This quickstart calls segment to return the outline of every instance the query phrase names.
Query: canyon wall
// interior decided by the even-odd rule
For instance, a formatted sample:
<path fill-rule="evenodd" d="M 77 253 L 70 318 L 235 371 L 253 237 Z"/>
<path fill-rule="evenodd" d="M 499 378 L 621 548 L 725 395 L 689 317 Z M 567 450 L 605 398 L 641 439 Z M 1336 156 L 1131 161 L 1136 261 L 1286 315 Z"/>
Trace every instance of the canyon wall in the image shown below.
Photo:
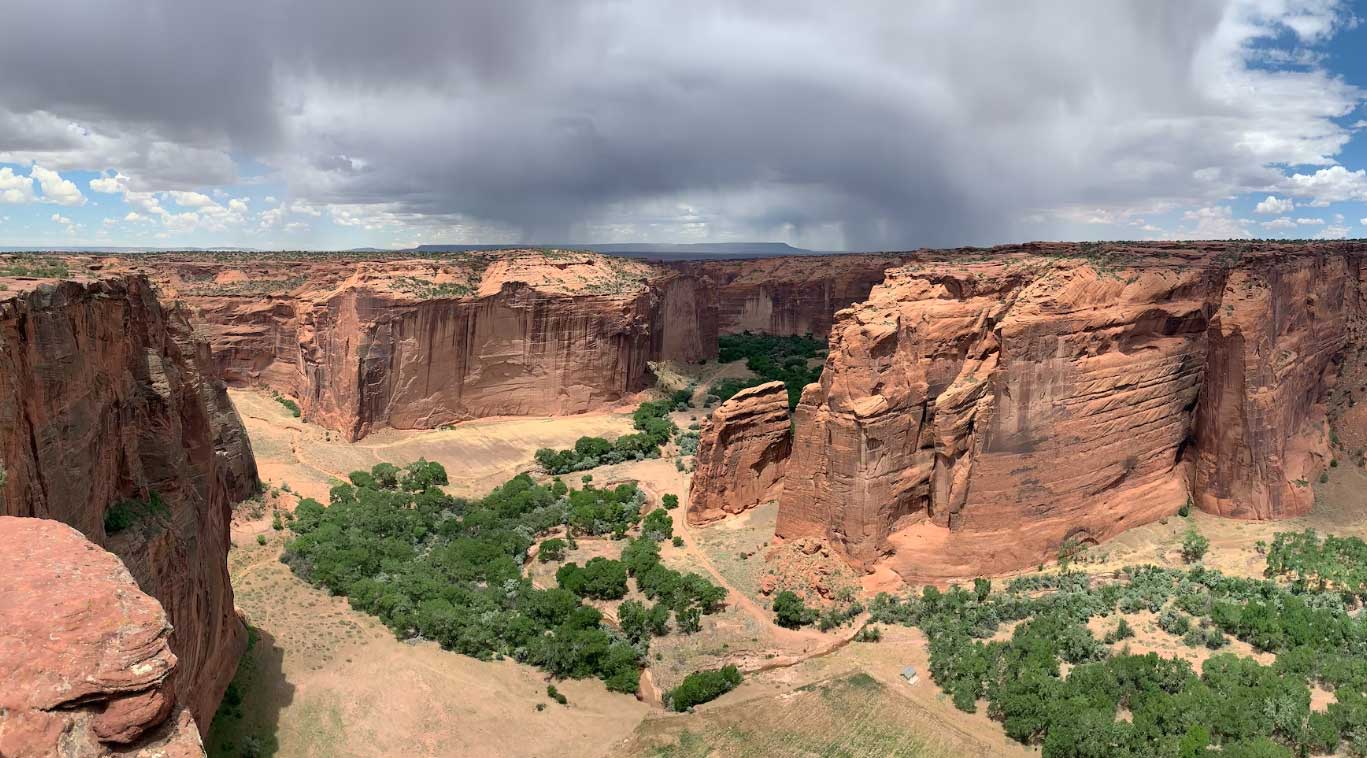
<path fill-rule="evenodd" d="M 95 266 L 144 270 L 167 294 L 188 304 L 212 346 L 218 370 L 231 384 L 265 386 L 297 398 L 306 418 L 357 440 L 380 427 L 423 429 L 488 416 L 573 414 L 608 407 L 652 386 L 651 361 L 696 362 L 716 356 L 716 302 L 712 289 L 698 276 L 632 260 L 569 251 L 505 251 L 434 259 L 363 260 L 274 257 L 213 262 L 122 258 L 100 260 Z"/>
<path fill-rule="evenodd" d="M 720 405 L 701 426 L 687 511 L 689 524 L 702 525 L 736 514 L 775 499 L 781 490 L 784 468 L 791 446 L 787 390 L 782 382 L 775 381 L 744 389 Z"/>
<path fill-rule="evenodd" d="M 115 755 L 176 758 L 205 755 L 195 723 L 170 684 L 180 664 L 168 645 L 172 628 L 160 603 L 140 590 L 119 558 L 91 543 L 73 528 L 49 519 L 0 517 L 0 663 L 0 754 L 9 758 L 80 758 Z"/>
<path fill-rule="evenodd" d="M 1125 248 L 1035 245 L 929 260 L 894 269 L 866 301 L 838 314 L 821 382 L 807 386 L 796 412 L 796 431 L 780 501 L 779 536 L 823 538 L 857 567 L 887 565 L 908 580 L 940 580 L 1019 568 L 1052 559 L 1064 543 L 1096 544 L 1126 529 L 1175 513 L 1190 495 L 1202 509 L 1226 515 L 1273 519 L 1305 513 L 1314 499 L 1307 482 L 1328 463 L 1324 400 L 1357 310 L 1359 257 L 1367 248 L 1355 243 L 1325 243 L 1308 247 L 1212 243 Z"/>
<path fill-rule="evenodd" d="M 174 627 L 168 641 L 179 662 L 168 687 L 206 729 L 245 645 L 244 630 L 236 615 L 226 566 L 231 503 L 253 494 L 259 485 L 250 445 L 221 380 L 216 375 L 208 347 L 194 335 L 181 308 L 163 309 L 145 277 L 132 275 L 80 282 L 10 281 L 0 298 L 0 351 L 0 514 L 58 520 L 120 557 L 142 590 L 160 602 Z M 113 509 L 137 513 L 127 528 L 107 532 L 106 515 Z M 129 509 L 120 502 L 156 500 L 161 505 Z"/>
<path fill-rule="evenodd" d="M 831 330 L 835 312 L 866 299 L 873 288 L 884 280 L 885 271 L 915 259 L 914 254 L 842 254 L 817 256 L 790 256 L 755 259 L 675 263 L 672 268 L 707 280 L 717 302 L 717 321 L 720 334 L 728 334 L 746 331 L 784 335 L 812 334 L 822 338 Z"/>

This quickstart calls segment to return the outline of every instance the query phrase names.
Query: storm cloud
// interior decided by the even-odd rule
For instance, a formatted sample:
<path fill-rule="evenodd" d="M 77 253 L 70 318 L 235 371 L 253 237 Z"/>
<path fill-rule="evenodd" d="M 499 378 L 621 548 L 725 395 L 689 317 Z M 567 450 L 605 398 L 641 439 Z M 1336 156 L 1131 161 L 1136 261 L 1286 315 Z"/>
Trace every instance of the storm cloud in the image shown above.
<path fill-rule="evenodd" d="M 7 6 L 0 55 L 0 161 L 118 172 L 132 191 L 207 190 L 241 180 L 244 165 L 281 180 L 293 204 L 329 209 L 338 223 L 391 223 L 455 234 L 497 234 L 528 241 L 782 239 L 813 246 L 868 249 L 984 243 L 1051 236 L 1088 213 L 1126 220 L 1175 208 L 1208 206 L 1239 192 L 1290 192 L 1287 166 L 1330 167 L 1352 133 L 1337 121 L 1357 109 L 1363 93 L 1320 67 L 1312 51 L 1354 19 L 1333 0 L 1175 0 L 1171 2 L 749 2 L 373 2 L 358 0 L 109 3 L 102 0 L 21 0 Z"/>

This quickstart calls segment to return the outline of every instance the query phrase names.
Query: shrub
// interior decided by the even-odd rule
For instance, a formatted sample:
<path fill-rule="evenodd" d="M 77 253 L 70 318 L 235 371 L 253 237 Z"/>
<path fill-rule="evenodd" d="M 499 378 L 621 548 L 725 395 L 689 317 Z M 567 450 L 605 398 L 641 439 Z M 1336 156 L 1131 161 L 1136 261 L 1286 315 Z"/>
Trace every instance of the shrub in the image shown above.
<path fill-rule="evenodd" d="M 671 407 L 668 401 L 654 401 L 641 404 L 633 414 L 633 425 L 637 433 L 622 435 L 613 442 L 600 437 L 580 437 L 573 448 L 561 450 L 543 448 L 536 451 L 534 457 L 538 465 L 550 474 L 563 474 L 631 460 L 642 460 L 659 456 L 659 448 L 675 434 L 677 427 L 667 418 Z"/>
<path fill-rule="evenodd" d="M 562 705 L 567 705 L 568 701 L 565 695 L 558 690 L 552 683 L 546 687 L 546 695 L 556 702 Z"/>
<path fill-rule="evenodd" d="M 795 629 L 812 623 L 816 617 L 816 612 L 806 607 L 802 599 L 791 591 L 785 590 L 778 593 L 773 602 L 773 607 L 776 617 L 776 622 L 781 626 Z"/>
<path fill-rule="evenodd" d="M 1188 530 L 1183 540 L 1181 548 L 1181 554 L 1185 563 L 1192 563 L 1202 560 L 1209 547 L 1209 540 L 1193 528 Z"/>
<path fill-rule="evenodd" d="M 1190 618 L 1184 614 L 1172 608 L 1166 608 L 1159 617 L 1158 622 L 1159 627 L 1164 631 L 1175 636 L 1184 636 L 1190 629 Z"/>
<path fill-rule="evenodd" d="M 428 461 L 423 457 L 405 467 L 399 482 L 402 488 L 410 492 L 422 492 L 430 488 L 448 484 L 447 474 L 443 466 L 439 463 Z"/>
<path fill-rule="evenodd" d="M 1135 637 L 1133 630 L 1125 618 L 1121 617 L 1118 622 L 1114 630 L 1108 633 L 1103 641 L 1107 644 L 1113 644 L 1122 640 Z"/>
<path fill-rule="evenodd" d="M 855 635 L 854 640 L 860 642 L 870 642 L 872 643 L 881 641 L 881 631 L 878 626 L 868 625 L 864 627 Z"/>
<path fill-rule="evenodd" d="M 669 691 L 666 699 L 670 708 L 678 712 L 686 711 L 699 704 L 708 702 L 733 689 L 741 683 L 742 677 L 738 669 L 732 664 L 721 669 L 701 671 L 689 674 L 680 685 Z"/>
<path fill-rule="evenodd" d="M 158 493 L 152 491 L 146 500 L 134 500 L 130 499 L 118 501 L 105 512 L 103 522 L 105 533 L 109 535 L 116 534 L 144 521 L 170 515 L 169 509 L 162 501 Z"/>
<path fill-rule="evenodd" d="M 602 600 L 619 599 L 625 596 L 627 577 L 626 567 L 622 562 L 601 557 L 593 557 L 582 568 L 573 562 L 564 565 L 556 573 L 557 582 L 560 587 L 582 597 L 590 597 Z"/>
<path fill-rule="evenodd" d="M 683 547 L 684 541 L 681 536 L 675 535 L 672 539 L 672 543 L 674 547 Z"/>
<path fill-rule="evenodd" d="M 642 534 L 653 541 L 659 541 L 671 538 L 673 534 L 673 522 L 667 510 L 657 509 L 647 514 L 642 525 Z"/>
<path fill-rule="evenodd" d="M 295 401 L 275 391 L 273 398 L 290 412 L 293 417 L 297 418 L 301 417 L 301 409 Z"/>
<path fill-rule="evenodd" d="M 661 503 L 664 508 L 668 510 L 673 510 L 679 506 L 679 499 L 676 494 L 669 493 L 662 495 Z"/>
<path fill-rule="evenodd" d="M 267 537 L 263 534 L 257 534 L 256 540 L 258 545 L 263 545 L 267 544 Z"/>
<path fill-rule="evenodd" d="M 559 538 L 551 538 L 542 542 L 538 551 L 538 560 L 543 563 L 563 560 L 566 548 L 566 544 L 564 540 Z"/>

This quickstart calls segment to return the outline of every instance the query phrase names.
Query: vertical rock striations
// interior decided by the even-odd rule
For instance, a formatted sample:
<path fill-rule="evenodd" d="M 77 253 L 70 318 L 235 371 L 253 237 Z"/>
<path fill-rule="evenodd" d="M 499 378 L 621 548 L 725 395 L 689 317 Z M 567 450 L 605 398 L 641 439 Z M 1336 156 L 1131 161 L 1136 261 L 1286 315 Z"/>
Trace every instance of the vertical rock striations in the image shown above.
<path fill-rule="evenodd" d="M 207 260 L 197 257 L 104 258 L 86 265 L 115 270 L 133 269 L 149 274 L 161 290 L 187 303 L 212 345 L 214 361 L 223 377 L 234 384 L 266 386 L 298 398 L 307 419 L 357 439 L 380 427 L 432 428 L 466 419 L 505 415 L 549 415 L 579 413 L 608 406 L 652 385 L 650 361 L 694 362 L 716 357 L 716 292 L 699 276 L 633 260 L 579 252 L 522 250 L 457 255 L 436 259 L 363 260 L 263 254 Z"/>
<path fill-rule="evenodd" d="M 568 253 L 559 258 L 524 257 L 495 259 L 471 286 L 479 285 L 470 295 L 425 298 L 394 290 L 392 277 L 362 272 L 308 312 L 300 329 L 303 376 L 301 399 L 307 417 L 358 439 L 378 427 L 431 428 L 471 418 L 512 415 L 556 415 L 581 413 L 615 402 L 652 385 L 649 361 L 666 360 L 695 362 L 716 354 L 715 307 L 694 278 L 660 272 L 636 261 Z"/>
<path fill-rule="evenodd" d="M 1263 519 L 1287 518 L 1309 512 L 1315 498 L 1309 483 L 1327 466 L 1329 444 L 1325 397 L 1336 376 L 1336 359 L 1348 341 L 1350 320 L 1360 312 L 1358 300 L 1360 257 L 1340 255 L 1306 255 L 1262 260 L 1229 272 L 1209 334 L 1209 362 L 1197 416 L 1196 499 L 1201 509 L 1224 516 Z"/>
<path fill-rule="evenodd" d="M 253 493 L 259 485 L 250 445 L 220 379 L 216 379 L 207 347 L 195 338 L 181 310 L 163 310 L 145 277 L 127 276 L 89 282 L 25 283 L 0 302 L 0 457 L 5 473 L 0 491 L 0 514 L 58 520 L 120 557 L 142 590 L 160 602 L 174 627 L 168 642 L 180 663 L 168 681 L 177 698 L 206 729 L 246 642 L 236 614 L 226 566 L 231 503 Z"/>
<path fill-rule="evenodd" d="M 168 643 L 171 627 L 160 604 L 139 589 L 120 559 L 90 543 L 75 529 L 51 520 L 0 516 L 0 659 L 0 754 L 11 758 L 80 758 L 118 754 L 134 756 L 202 756 L 204 752 L 193 719 L 182 707 L 171 684 L 179 664 Z"/>
<path fill-rule="evenodd" d="M 882 282 L 886 271 L 914 259 L 913 254 L 844 254 L 824 256 L 790 256 L 742 260 L 674 263 L 674 268 L 705 279 L 715 291 L 719 332 L 725 334 L 747 331 L 785 335 L 825 335 L 830 331 L 835 313 L 843 308 L 866 299 L 873 287 Z"/>
<path fill-rule="evenodd" d="M 742 390 L 717 408 L 702 426 L 695 462 L 696 470 L 692 482 L 687 514 L 689 523 L 697 525 L 709 523 L 775 499 L 780 491 L 783 473 L 791 442 L 787 392 L 784 383 L 775 381 Z"/>
<path fill-rule="evenodd" d="M 1091 544 L 1174 512 L 1191 496 L 1206 511 L 1243 517 L 1274 518 L 1304 513 L 1312 502 L 1308 483 L 1328 461 L 1324 403 L 1357 303 L 1358 262 L 1365 246 L 1345 242 L 1314 247 L 1202 243 L 1196 246 L 1166 244 L 1110 250 L 1064 245 L 1037 245 L 912 264 L 893 270 L 867 301 L 839 313 L 821 381 L 806 388 L 796 412 L 796 433 L 780 502 L 779 536 L 825 538 L 852 563 L 869 569 L 882 560 L 907 579 L 947 579 L 1018 568 L 1053 558 L 1062 546 Z"/>

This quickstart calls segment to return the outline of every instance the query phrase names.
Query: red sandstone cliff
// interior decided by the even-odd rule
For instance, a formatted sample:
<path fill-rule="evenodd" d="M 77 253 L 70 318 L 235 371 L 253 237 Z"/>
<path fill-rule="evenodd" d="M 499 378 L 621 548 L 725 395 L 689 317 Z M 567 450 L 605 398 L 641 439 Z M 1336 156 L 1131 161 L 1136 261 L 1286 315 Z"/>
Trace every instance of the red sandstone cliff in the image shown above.
<path fill-rule="evenodd" d="M 637 261 L 579 252 L 526 250 L 469 254 L 430 259 L 403 257 L 375 260 L 317 256 L 231 256 L 219 261 L 195 257 L 102 258 L 82 263 L 108 269 L 145 271 L 165 293 L 188 304 L 211 344 L 221 375 L 232 383 L 263 385 L 297 397 L 308 419 L 358 439 L 378 427 L 431 428 L 466 419 L 502 415 L 547 415 L 579 413 L 610 405 L 652 385 L 649 362 L 667 360 L 695 362 L 716 354 L 716 303 L 714 293 L 700 277 Z"/>
<path fill-rule="evenodd" d="M 865 300 L 874 286 L 882 283 L 886 271 L 914 259 L 915 254 L 841 254 L 820 256 L 791 256 L 757 259 L 676 263 L 671 267 L 706 280 L 714 291 L 717 304 L 719 333 L 726 334 L 748 331 L 785 335 L 811 334 L 821 337 L 830 331 L 836 312 L 852 304 Z"/>
<path fill-rule="evenodd" d="M 194 722 L 170 684 L 179 664 L 168 643 L 172 629 L 159 602 L 140 591 L 121 560 L 90 543 L 79 532 L 54 520 L 0 517 L 0 651 L 0 754 L 12 758 L 81 758 L 110 755 L 184 757 L 205 755 Z"/>
<path fill-rule="evenodd" d="M 796 412 L 796 433 L 780 504 L 778 535 L 823 537 L 854 564 L 869 568 L 882 558 L 907 579 L 944 579 L 1017 568 L 1052 558 L 1066 539 L 1091 544 L 1176 511 L 1192 492 L 1201 508 L 1228 515 L 1273 518 L 1304 513 L 1312 501 L 1306 481 L 1327 461 L 1323 401 L 1357 301 L 1358 259 L 1367 247 L 1350 243 L 1314 246 L 1202 243 L 1198 247 L 1169 244 L 1108 251 L 1065 245 L 999 249 L 971 260 L 962 255 L 895 268 L 866 301 L 839 314 L 821 381 L 808 387 Z"/>
<path fill-rule="evenodd" d="M 142 590 L 161 602 L 174 628 L 168 643 L 180 662 L 168 683 L 180 701 L 206 729 L 246 642 L 235 612 L 227 570 L 230 504 L 255 492 L 258 481 L 250 445 L 221 381 L 215 377 L 207 345 L 195 338 L 180 309 L 163 310 L 145 277 L 128 276 L 83 282 L 9 281 L 0 299 L 0 457 L 5 473 L 0 491 L 0 514 L 36 517 L 64 522 L 121 558 Z M 124 499 L 148 500 L 154 492 L 166 508 L 115 534 L 106 534 L 105 513 Z"/>
<path fill-rule="evenodd" d="M 709 523 L 775 499 L 781 490 L 782 477 L 791 444 L 787 393 L 784 383 L 775 381 L 744 389 L 718 407 L 702 425 L 692 481 L 687 513 L 689 523 L 697 525 Z"/>

